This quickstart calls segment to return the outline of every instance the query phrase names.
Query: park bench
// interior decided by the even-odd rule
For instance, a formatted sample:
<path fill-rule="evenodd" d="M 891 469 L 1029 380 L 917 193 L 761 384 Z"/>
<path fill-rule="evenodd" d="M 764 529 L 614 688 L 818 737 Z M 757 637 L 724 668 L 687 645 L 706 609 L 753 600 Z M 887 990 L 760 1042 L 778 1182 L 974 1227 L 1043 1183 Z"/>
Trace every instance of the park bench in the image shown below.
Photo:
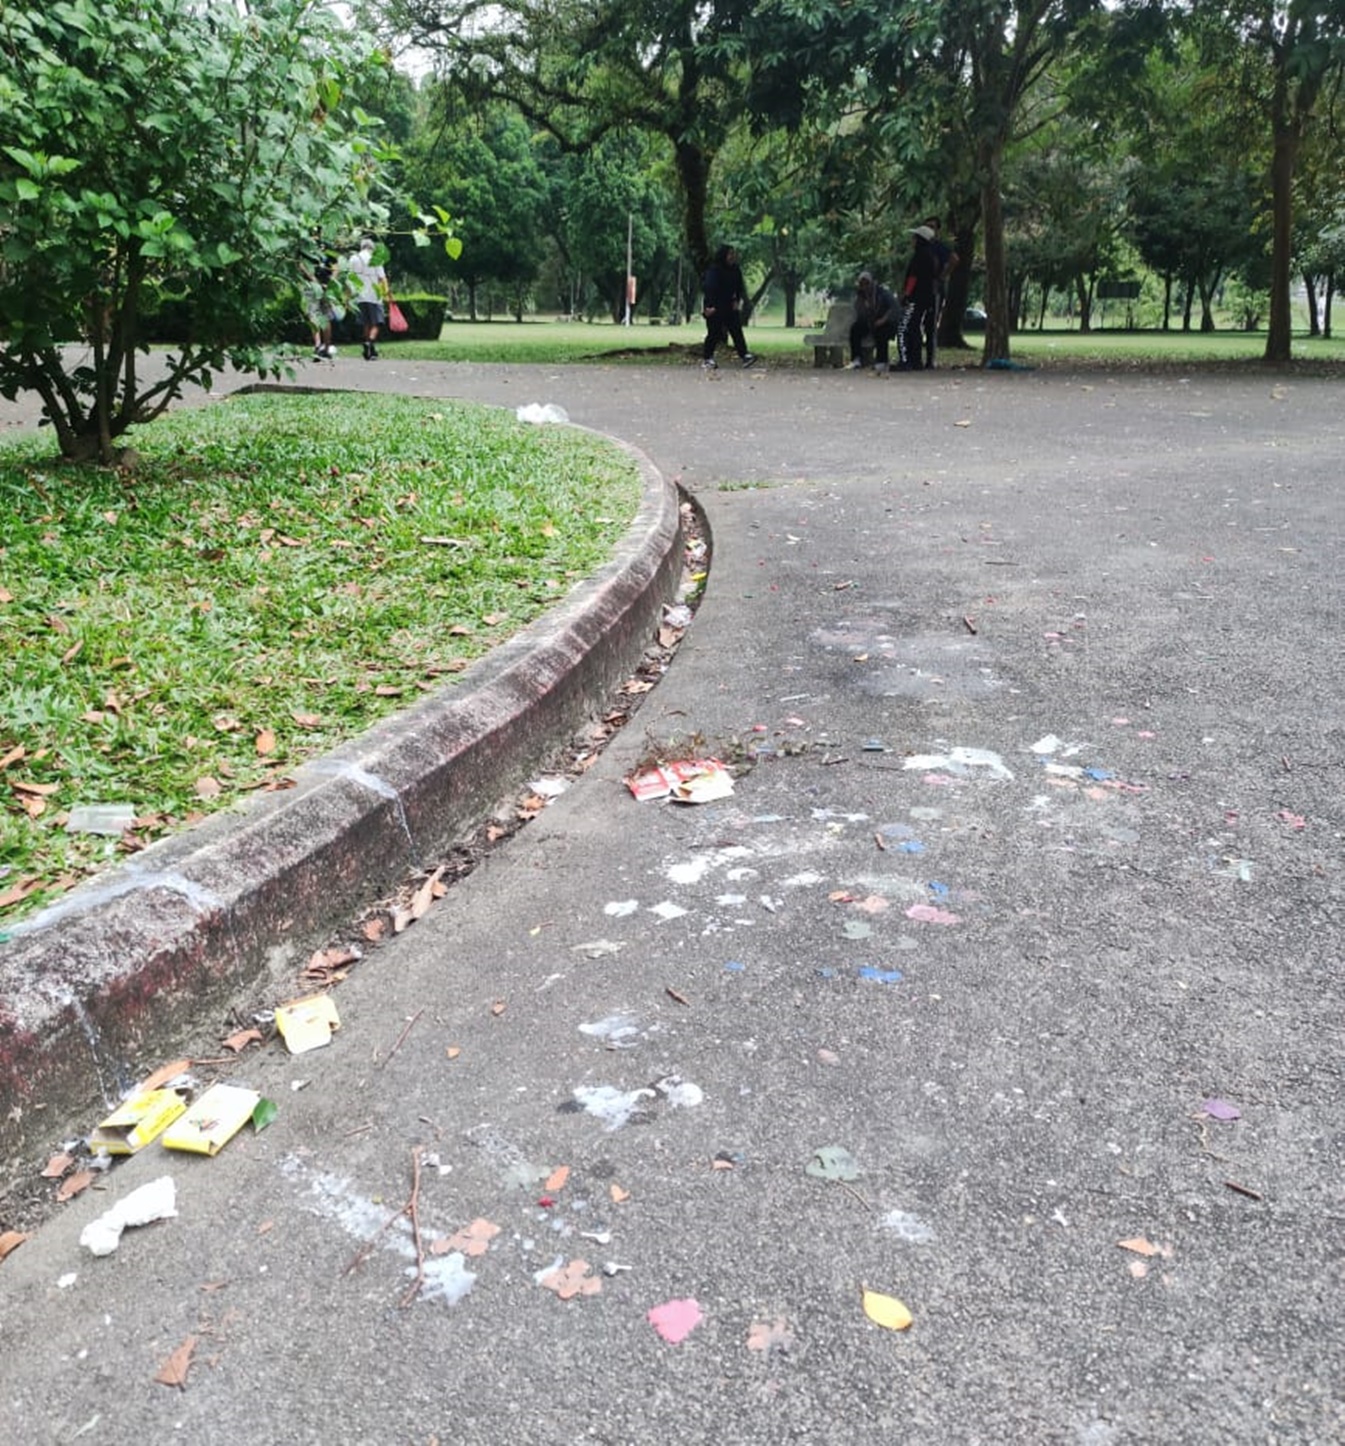
<path fill-rule="evenodd" d="M 814 368 L 828 367 L 839 368 L 844 367 L 856 308 L 852 301 L 839 301 L 831 305 L 822 332 L 806 334 L 802 343 L 814 349 Z M 872 358 L 872 339 L 866 336 L 861 343 L 861 360 L 867 364 Z"/>

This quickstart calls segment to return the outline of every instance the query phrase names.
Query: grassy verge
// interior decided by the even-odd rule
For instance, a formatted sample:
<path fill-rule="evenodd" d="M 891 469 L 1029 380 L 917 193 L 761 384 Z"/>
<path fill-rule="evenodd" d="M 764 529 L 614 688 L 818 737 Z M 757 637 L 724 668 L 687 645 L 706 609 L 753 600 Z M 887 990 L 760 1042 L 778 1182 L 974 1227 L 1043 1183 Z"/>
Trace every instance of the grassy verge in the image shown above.
<path fill-rule="evenodd" d="M 640 364 L 692 361 L 705 335 L 700 321 L 677 326 L 591 324 L 530 319 L 523 321 L 455 322 L 446 326 L 439 342 L 397 342 L 386 345 L 386 355 L 409 359 L 463 362 L 556 364 L 609 360 Z M 1033 366 L 1143 366 L 1259 364 L 1266 338 L 1263 332 L 1219 331 L 1212 334 L 1101 329 L 1088 334 L 1063 329 L 1016 333 L 1011 340 L 1012 356 Z M 812 367 L 812 351 L 802 343 L 811 326 L 786 329 L 770 316 L 746 329 L 748 345 L 773 366 Z M 1299 334 L 1294 337 L 1295 362 L 1345 366 L 1345 338 L 1326 340 Z M 979 366 L 982 338 L 968 333 L 969 349 L 948 352 L 944 359 L 951 365 Z"/>
<path fill-rule="evenodd" d="M 461 404 L 368 396 L 243 398 L 162 418 L 133 438 L 142 460 L 133 472 L 68 469 L 52 462 L 50 433 L 7 438 L 0 448 L 0 507 L 6 520 L 0 551 L 0 923 L 17 919 L 118 856 L 261 787 L 281 786 L 289 770 L 434 688 L 535 617 L 608 556 L 638 505 L 639 477 L 627 457 L 580 432 L 520 424 L 509 413 Z M 69 830 L 73 810 L 96 804 L 129 806 L 135 823 L 112 836 Z"/>

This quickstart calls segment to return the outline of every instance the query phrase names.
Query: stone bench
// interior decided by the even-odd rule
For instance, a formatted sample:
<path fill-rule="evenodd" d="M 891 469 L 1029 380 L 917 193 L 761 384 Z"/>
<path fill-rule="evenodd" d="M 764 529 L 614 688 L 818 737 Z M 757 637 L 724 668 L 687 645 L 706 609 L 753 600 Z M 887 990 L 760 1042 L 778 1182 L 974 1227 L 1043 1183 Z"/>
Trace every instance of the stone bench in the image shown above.
<path fill-rule="evenodd" d="M 831 305 L 822 332 L 804 335 L 803 344 L 814 349 L 813 365 L 817 368 L 840 368 L 845 365 L 850 341 L 850 331 L 855 319 L 854 302 L 842 301 Z M 872 339 L 866 336 L 861 343 L 861 360 L 868 364 L 872 356 Z"/>

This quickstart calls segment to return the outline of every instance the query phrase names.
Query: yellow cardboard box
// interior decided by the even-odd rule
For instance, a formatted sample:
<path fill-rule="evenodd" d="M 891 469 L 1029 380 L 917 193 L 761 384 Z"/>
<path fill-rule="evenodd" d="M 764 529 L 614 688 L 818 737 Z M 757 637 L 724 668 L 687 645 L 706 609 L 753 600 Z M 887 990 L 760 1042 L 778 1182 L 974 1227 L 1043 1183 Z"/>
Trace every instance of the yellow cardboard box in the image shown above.
<path fill-rule="evenodd" d="M 262 1097 L 256 1090 L 216 1083 L 198 1098 L 184 1117 L 176 1122 L 163 1136 L 162 1143 L 167 1148 L 214 1156 L 248 1122 Z"/>
<path fill-rule="evenodd" d="M 90 1148 L 94 1151 L 102 1150 L 111 1155 L 131 1155 L 153 1140 L 188 1107 L 183 1099 L 176 1091 L 160 1089 L 147 1091 L 134 1095 L 125 1101 L 95 1128 L 89 1138 Z"/>

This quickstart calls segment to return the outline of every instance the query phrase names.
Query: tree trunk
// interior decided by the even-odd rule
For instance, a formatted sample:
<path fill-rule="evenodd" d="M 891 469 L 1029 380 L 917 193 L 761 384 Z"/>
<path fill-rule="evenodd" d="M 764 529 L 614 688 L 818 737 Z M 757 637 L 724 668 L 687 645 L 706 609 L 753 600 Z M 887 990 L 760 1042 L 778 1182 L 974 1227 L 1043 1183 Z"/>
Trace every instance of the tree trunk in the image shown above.
<path fill-rule="evenodd" d="M 1086 276 L 1081 273 L 1075 276 L 1075 289 L 1079 307 L 1080 327 L 1081 334 L 1090 334 L 1092 329 L 1091 318 L 1091 287 Z"/>
<path fill-rule="evenodd" d="M 957 228 L 954 233 L 954 249 L 959 260 L 947 280 L 946 301 L 940 318 L 937 342 L 939 347 L 967 347 L 963 329 L 965 314 L 969 303 L 972 274 L 972 260 L 975 252 L 976 232 L 973 223 Z"/>
<path fill-rule="evenodd" d="M 689 141 L 678 141 L 675 145 L 675 162 L 684 197 L 684 241 L 699 276 L 709 267 L 712 254 L 706 227 L 706 207 L 712 158 L 699 146 Z"/>
<path fill-rule="evenodd" d="M 1006 361 L 1010 358 L 1010 327 L 1002 191 L 1002 166 L 1004 143 L 1002 135 L 997 132 L 984 138 L 979 147 L 979 168 L 983 179 L 982 194 L 982 214 L 985 267 L 985 306 L 987 317 L 983 364 Z"/>
<path fill-rule="evenodd" d="M 1164 293 L 1162 329 L 1166 334 L 1170 329 L 1170 322 L 1172 299 L 1173 278 L 1171 272 L 1164 274 Z"/>
<path fill-rule="evenodd" d="M 1332 313 L 1335 290 L 1335 270 L 1328 272 L 1325 279 L 1322 330 L 1322 338 L 1329 341 L 1332 336 Z"/>
<path fill-rule="evenodd" d="M 1292 189 L 1299 138 L 1291 113 L 1287 78 L 1282 65 L 1277 70 L 1273 104 L 1274 144 L 1271 169 L 1272 195 L 1272 243 L 1269 323 L 1264 358 L 1268 363 L 1283 364 L 1290 361 L 1292 350 L 1292 320 L 1290 296 L 1293 204 Z"/>
<path fill-rule="evenodd" d="M 1305 287 L 1309 316 L 1309 335 L 1318 338 L 1321 334 L 1321 329 L 1316 284 L 1316 279 L 1312 273 L 1305 270 L 1302 277 Z"/>
<path fill-rule="evenodd" d="M 1201 313 L 1200 332 L 1204 334 L 1213 333 L 1216 329 L 1212 313 L 1212 298 L 1217 283 L 1207 283 L 1202 279 L 1198 284 L 1201 306 Z"/>

